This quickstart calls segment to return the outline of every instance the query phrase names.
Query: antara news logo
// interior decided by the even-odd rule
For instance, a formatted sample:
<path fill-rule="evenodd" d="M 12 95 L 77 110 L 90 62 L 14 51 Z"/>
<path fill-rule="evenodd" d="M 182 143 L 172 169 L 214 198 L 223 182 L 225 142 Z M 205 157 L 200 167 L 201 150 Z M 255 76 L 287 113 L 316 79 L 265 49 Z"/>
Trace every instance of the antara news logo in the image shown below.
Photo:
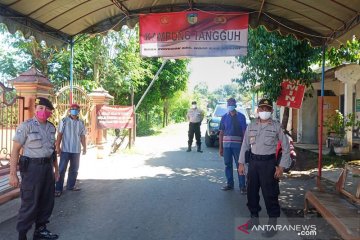
<path fill-rule="evenodd" d="M 250 222 L 246 222 L 246 223 L 241 225 L 237 227 L 237 231 L 238 230 L 245 234 L 250 234 L 250 232 L 259 231 L 276 231 L 280 232 L 285 231 L 297 232 L 297 235 L 302 236 L 316 236 L 317 232 L 316 225 L 310 225 L 298 224 L 290 225 L 292 224 L 284 225 L 271 225 L 263 224 L 255 225 L 250 227 Z"/>

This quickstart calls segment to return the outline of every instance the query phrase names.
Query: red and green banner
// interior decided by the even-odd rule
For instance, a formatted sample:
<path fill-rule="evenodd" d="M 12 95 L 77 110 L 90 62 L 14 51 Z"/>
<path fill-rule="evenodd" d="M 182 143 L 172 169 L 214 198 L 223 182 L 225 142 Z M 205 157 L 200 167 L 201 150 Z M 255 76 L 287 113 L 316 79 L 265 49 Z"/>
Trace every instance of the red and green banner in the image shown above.
<path fill-rule="evenodd" d="M 207 12 L 192 11 L 188 12 L 161 13 L 141 15 L 139 20 L 140 26 L 140 47 L 141 55 L 145 57 L 197 57 L 220 56 L 238 56 L 247 54 L 248 28 L 248 14 L 236 12 Z"/>
<path fill-rule="evenodd" d="M 102 129 L 106 129 L 110 128 L 114 129 L 133 128 L 134 126 L 134 108 L 131 106 L 120 106 L 114 105 L 110 106 L 106 105 L 96 105 L 97 124 L 97 128 Z"/>

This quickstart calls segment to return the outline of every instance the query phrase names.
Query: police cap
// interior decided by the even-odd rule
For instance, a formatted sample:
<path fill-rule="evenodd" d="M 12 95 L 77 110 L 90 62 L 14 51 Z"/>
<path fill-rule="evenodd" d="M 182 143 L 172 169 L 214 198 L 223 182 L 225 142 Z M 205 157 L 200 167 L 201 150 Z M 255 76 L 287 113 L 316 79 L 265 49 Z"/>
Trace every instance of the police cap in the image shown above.
<path fill-rule="evenodd" d="M 265 99 L 261 99 L 258 104 L 258 107 L 265 106 L 272 108 L 273 108 L 273 104 L 271 100 L 269 99 L 263 98 Z"/>
<path fill-rule="evenodd" d="M 52 110 L 54 110 L 54 108 L 51 102 L 51 101 L 46 98 L 42 97 L 37 97 L 35 100 L 35 106 L 40 105 L 42 105 L 51 109 Z"/>
<path fill-rule="evenodd" d="M 197 104 L 197 102 L 196 101 L 192 101 L 191 105 L 192 104 Z"/>

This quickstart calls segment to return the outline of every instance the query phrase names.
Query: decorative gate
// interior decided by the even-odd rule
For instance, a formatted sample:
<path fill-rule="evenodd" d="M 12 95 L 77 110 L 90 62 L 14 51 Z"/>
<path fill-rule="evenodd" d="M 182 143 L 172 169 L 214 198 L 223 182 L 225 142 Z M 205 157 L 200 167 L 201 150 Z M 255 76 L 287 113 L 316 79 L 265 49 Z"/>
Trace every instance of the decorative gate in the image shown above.
<path fill-rule="evenodd" d="M 13 144 L 12 138 L 13 138 L 16 128 L 20 123 L 24 121 L 24 98 L 17 96 L 14 88 L 10 88 L 5 86 L 4 84 L 0 82 L 0 169 L 3 168 L 8 167 L 10 158 L 10 155 Z"/>
<path fill-rule="evenodd" d="M 73 85 L 73 103 L 80 105 L 80 110 L 79 117 L 84 121 L 87 131 L 87 135 L 90 135 L 91 131 L 91 113 L 94 107 L 91 100 L 88 95 L 85 89 L 78 85 Z M 69 112 L 70 100 L 70 85 L 65 85 L 57 92 L 54 99 L 53 98 L 55 110 L 53 116 L 53 122 L 57 127 L 61 119 L 67 116 Z M 87 138 L 88 144 L 92 144 L 89 137 Z"/>

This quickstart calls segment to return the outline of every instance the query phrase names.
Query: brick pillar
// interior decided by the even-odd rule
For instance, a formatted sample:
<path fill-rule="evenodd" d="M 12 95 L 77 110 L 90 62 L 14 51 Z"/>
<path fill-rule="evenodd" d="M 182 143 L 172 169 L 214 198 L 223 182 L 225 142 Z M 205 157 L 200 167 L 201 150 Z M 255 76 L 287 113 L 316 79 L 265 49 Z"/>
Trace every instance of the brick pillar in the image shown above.
<path fill-rule="evenodd" d="M 95 142 L 97 149 L 97 157 L 98 159 L 102 159 L 104 155 L 104 144 L 106 143 L 107 135 L 107 130 L 105 129 L 98 129 L 97 127 L 97 123 L 96 118 L 97 120 L 96 111 L 96 107 L 94 107 L 91 113 L 91 133 L 89 137 L 91 138 L 93 142 Z M 113 98 L 114 97 L 107 93 L 109 92 L 100 87 L 96 89 L 91 93 L 89 95 L 94 105 L 108 105 L 109 103 Z"/>
<path fill-rule="evenodd" d="M 24 120 L 34 117 L 35 99 L 37 97 L 44 97 L 48 98 L 53 91 L 53 86 L 51 82 L 38 70 L 34 66 L 32 68 L 25 72 L 20 74 L 17 78 L 8 81 L 12 83 L 12 84 L 16 91 L 18 96 L 24 97 Z"/>

